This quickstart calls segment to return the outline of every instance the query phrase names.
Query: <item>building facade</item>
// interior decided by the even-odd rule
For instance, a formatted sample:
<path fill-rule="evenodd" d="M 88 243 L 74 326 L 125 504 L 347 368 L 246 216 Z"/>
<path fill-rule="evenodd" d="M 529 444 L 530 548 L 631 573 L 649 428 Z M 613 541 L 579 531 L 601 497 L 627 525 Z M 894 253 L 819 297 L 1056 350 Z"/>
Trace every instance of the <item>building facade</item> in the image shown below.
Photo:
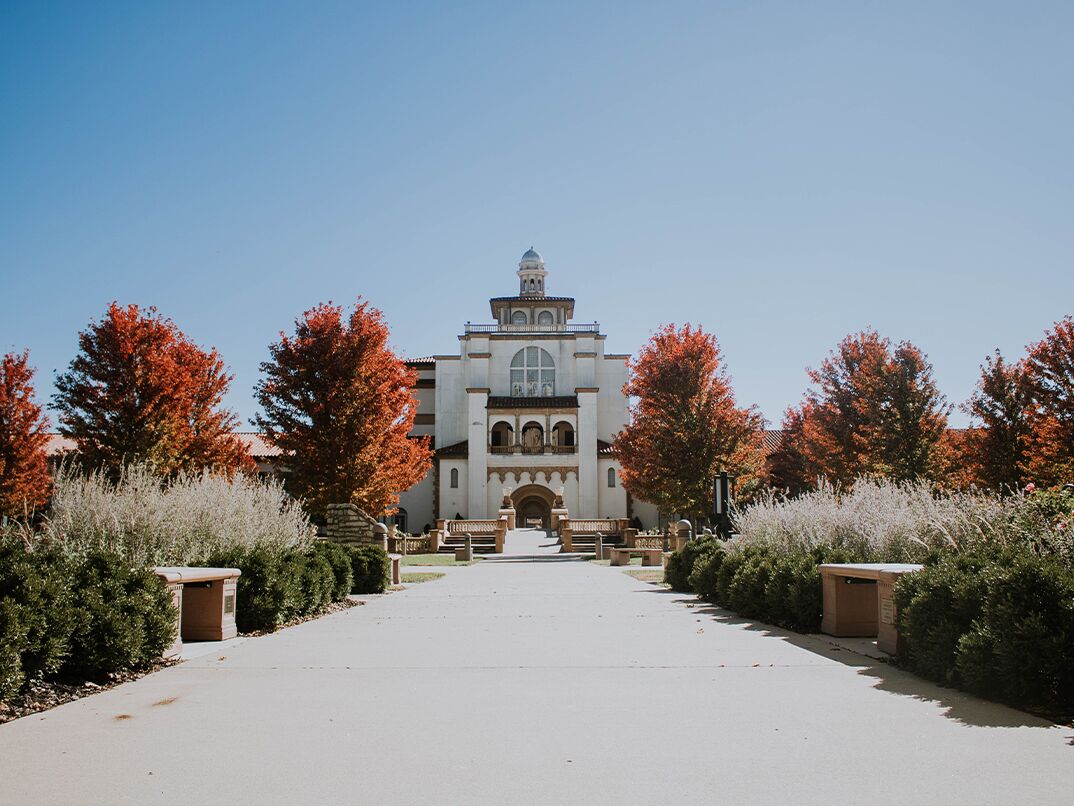
<path fill-rule="evenodd" d="M 431 436 L 435 450 L 434 467 L 423 481 L 401 495 L 398 526 L 414 533 L 442 518 L 494 519 L 506 494 L 514 502 L 519 524 L 548 524 L 553 501 L 560 494 L 572 518 L 639 518 L 647 528 L 657 522 L 655 507 L 631 499 L 619 481 L 619 462 L 611 455 L 611 442 L 628 421 L 627 399 L 623 393 L 629 355 L 605 352 L 605 339 L 597 323 L 574 323 L 575 299 L 546 293 L 548 273 L 542 256 L 532 248 L 524 253 L 517 269 L 518 294 L 490 299 L 491 323 L 465 324 L 457 354 L 432 356 L 407 362 L 419 374 L 414 393 L 420 404 L 413 434 Z"/>

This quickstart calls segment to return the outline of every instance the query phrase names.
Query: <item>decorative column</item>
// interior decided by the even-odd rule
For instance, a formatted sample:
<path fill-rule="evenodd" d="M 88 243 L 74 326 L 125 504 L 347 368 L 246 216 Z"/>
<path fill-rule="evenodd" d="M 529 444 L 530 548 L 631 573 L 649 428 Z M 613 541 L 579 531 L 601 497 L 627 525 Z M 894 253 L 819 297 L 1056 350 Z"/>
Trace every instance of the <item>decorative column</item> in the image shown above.
<path fill-rule="evenodd" d="M 469 519 L 488 519 L 487 484 L 488 451 L 487 440 L 487 402 L 490 389 L 470 387 L 466 389 L 467 395 L 468 451 L 467 465 L 468 477 L 468 510 L 465 516 Z"/>
<path fill-rule="evenodd" d="M 576 389 L 579 402 L 578 431 L 576 440 L 578 447 L 578 471 L 579 505 L 578 512 L 572 513 L 573 518 L 600 518 L 598 492 L 598 467 L 597 444 L 598 416 L 597 405 L 598 389 L 594 387 L 581 387 Z"/>

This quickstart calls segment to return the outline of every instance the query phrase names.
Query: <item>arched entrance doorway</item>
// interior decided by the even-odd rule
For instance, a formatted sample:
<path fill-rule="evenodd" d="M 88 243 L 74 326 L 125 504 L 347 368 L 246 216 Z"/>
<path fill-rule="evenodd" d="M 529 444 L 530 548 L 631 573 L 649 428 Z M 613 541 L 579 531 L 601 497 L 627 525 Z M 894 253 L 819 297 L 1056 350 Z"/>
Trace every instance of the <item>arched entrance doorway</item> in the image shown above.
<path fill-rule="evenodd" d="M 523 486 L 513 491 L 512 500 L 516 513 L 516 524 L 520 527 L 532 527 L 548 529 L 551 521 L 551 510 L 555 497 L 554 493 L 549 489 L 540 485 L 533 484 Z"/>

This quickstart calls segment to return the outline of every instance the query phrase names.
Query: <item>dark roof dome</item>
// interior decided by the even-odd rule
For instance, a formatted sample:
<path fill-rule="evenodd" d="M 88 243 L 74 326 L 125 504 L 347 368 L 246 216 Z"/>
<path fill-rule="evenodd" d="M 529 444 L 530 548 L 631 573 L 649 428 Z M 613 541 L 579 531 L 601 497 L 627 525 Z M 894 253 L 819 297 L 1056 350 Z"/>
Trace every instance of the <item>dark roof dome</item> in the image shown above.
<path fill-rule="evenodd" d="M 543 257 L 532 246 L 522 255 L 521 264 L 530 264 L 543 265 L 544 263 Z"/>

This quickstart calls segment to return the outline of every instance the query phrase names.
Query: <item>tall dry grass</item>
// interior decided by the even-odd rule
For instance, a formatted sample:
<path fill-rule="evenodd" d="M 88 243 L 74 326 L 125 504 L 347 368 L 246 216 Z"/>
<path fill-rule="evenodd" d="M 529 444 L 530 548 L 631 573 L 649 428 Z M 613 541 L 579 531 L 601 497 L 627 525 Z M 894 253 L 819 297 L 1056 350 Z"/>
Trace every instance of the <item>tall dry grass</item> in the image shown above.
<path fill-rule="evenodd" d="M 984 546 L 1014 546 L 1072 557 L 1071 534 L 1038 515 L 1031 500 L 1021 496 L 1002 497 L 979 492 L 938 493 L 927 483 L 898 483 L 881 479 L 859 479 L 848 492 L 822 482 L 817 490 L 790 499 L 771 493 L 762 495 L 757 502 L 735 513 L 741 543 L 766 543 L 786 549 L 807 549 L 826 546 L 845 548 L 857 556 L 881 562 L 918 561 L 931 550 L 968 550 Z"/>
<path fill-rule="evenodd" d="M 314 531 L 299 502 L 289 496 L 278 481 L 265 482 L 239 475 L 232 478 L 210 472 L 183 475 L 164 481 L 146 466 L 137 464 L 126 467 L 117 483 L 98 472 L 84 473 L 76 466 L 62 466 L 56 476 L 50 515 L 42 525 L 39 538 L 60 544 L 74 553 L 99 548 L 119 553 L 135 565 L 198 565 L 218 550 L 259 545 L 279 550 L 307 545 L 312 539 Z"/>

